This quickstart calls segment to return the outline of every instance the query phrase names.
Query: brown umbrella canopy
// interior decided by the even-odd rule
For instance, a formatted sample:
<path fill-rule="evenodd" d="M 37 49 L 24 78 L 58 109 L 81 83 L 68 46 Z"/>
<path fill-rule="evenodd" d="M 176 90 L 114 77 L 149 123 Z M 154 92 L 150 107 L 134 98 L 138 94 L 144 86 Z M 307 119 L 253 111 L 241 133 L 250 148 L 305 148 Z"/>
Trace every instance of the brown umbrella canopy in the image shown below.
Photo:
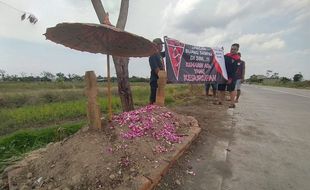
<path fill-rule="evenodd" d="M 86 51 L 92 53 L 99 53 L 125 57 L 144 57 L 149 56 L 157 52 L 156 46 L 150 41 L 140 36 L 127 32 L 121 30 L 112 26 L 100 24 L 72 23 L 60 23 L 54 27 L 48 28 L 45 34 L 46 38 L 56 43 L 62 44 L 67 47 L 81 51 Z"/>

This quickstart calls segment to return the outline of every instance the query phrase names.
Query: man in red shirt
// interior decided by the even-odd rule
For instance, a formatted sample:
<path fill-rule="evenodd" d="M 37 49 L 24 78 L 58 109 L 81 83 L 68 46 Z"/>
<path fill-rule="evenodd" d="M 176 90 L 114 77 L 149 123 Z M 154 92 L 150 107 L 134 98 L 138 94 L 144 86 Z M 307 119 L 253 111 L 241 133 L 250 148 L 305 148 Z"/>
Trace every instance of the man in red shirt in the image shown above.
<path fill-rule="evenodd" d="M 239 50 L 239 44 L 235 44 L 237 43 L 233 44 L 232 44 L 231 48 L 230 53 L 228 53 L 224 56 L 225 60 L 225 65 L 227 73 L 228 79 L 225 84 L 219 84 L 218 86 L 219 96 L 219 100 L 218 104 L 220 105 L 222 104 L 224 100 L 226 88 L 230 93 L 230 100 L 231 102 L 229 108 L 235 108 L 235 104 L 236 90 L 235 92 L 236 79 L 237 63 L 239 62 L 240 58 L 241 57 L 237 54 Z"/>

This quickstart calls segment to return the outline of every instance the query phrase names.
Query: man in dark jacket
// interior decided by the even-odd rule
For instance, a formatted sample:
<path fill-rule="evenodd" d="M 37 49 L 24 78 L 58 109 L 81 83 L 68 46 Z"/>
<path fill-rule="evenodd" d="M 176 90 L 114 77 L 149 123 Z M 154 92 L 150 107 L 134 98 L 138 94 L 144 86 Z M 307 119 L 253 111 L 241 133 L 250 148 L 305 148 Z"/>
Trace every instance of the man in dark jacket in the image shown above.
<path fill-rule="evenodd" d="M 157 82 L 158 78 L 158 73 L 160 70 L 164 70 L 164 64 L 163 62 L 164 52 L 161 52 L 163 48 L 163 41 L 159 38 L 157 38 L 153 40 L 153 43 L 155 43 L 158 50 L 159 51 L 155 54 L 149 57 L 149 62 L 151 70 L 150 83 L 150 90 L 151 88 L 150 95 L 150 104 L 152 104 L 156 102 L 156 94 L 158 86 Z"/>
<path fill-rule="evenodd" d="M 225 60 L 225 64 L 228 77 L 228 79 L 226 83 L 224 84 L 219 84 L 218 86 L 219 96 L 219 100 L 218 104 L 220 104 L 220 106 L 223 102 L 225 97 L 225 93 L 226 89 L 230 92 L 230 100 L 231 102 L 229 108 L 235 108 L 235 101 L 236 93 L 235 89 L 236 81 L 236 77 L 237 65 L 240 60 L 240 56 L 237 54 L 239 49 L 239 44 L 232 44 L 230 52 L 224 56 Z"/>

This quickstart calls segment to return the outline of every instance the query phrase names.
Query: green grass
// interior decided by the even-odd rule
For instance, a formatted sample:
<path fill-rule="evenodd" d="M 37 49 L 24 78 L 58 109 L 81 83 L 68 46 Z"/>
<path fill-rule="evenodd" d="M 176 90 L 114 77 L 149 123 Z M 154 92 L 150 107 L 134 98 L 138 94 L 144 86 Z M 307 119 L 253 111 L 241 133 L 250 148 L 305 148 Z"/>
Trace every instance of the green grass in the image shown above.
<path fill-rule="evenodd" d="M 0 82 L 0 92 L 11 92 L 30 91 L 46 89 L 75 89 L 79 88 L 81 89 L 85 87 L 85 83 L 83 82 Z"/>
<path fill-rule="evenodd" d="M 0 108 L 17 108 L 21 107 L 39 105 L 51 103 L 63 103 L 68 101 L 79 100 L 85 99 L 85 90 L 82 88 L 71 88 L 65 89 L 55 88 L 60 84 L 54 83 L 31 84 L 25 83 L 20 84 L 12 83 L 5 83 L 6 85 L 0 83 L 0 86 L 4 92 L 2 92 L 0 87 Z M 131 86 L 134 102 L 137 105 L 145 105 L 149 98 L 149 83 L 132 83 Z M 178 93 L 184 93 L 184 90 L 188 88 L 188 85 L 175 85 L 170 84 L 166 86 L 166 96 L 175 95 Z M 107 88 L 101 85 L 99 88 L 99 97 L 107 97 Z M 118 97 L 118 92 L 116 84 L 112 84 L 112 96 Z M 16 90 L 17 87 L 25 85 L 26 90 L 22 88 Z M 70 86 L 72 84 L 66 84 L 66 86 Z M 52 87 L 48 90 L 47 87 Z M 32 90 L 31 87 L 35 87 Z M 80 84 L 76 86 L 80 86 Z M 38 87 L 42 87 L 41 89 Z M 14 86 L 15 88 L 11 87 Z"/>
<path fill-rule="evenodd" d="M 86 99 L 84 100 L 73 101 L 61 103 L 54 103 L 39 105 L 29 106 L 25 106 L 20 108 L 0 109 L 0 135 L 2 135 L 15 131 L 19 129 L 44 125 L 60 121 L 71 120 L 79 118 L 86 118 L 86 109 L 87 103 Z M 112 108 L 114 112 L 118 112 L 121 110 L 121 106 L 120 101 L 118 97 L 112 97 Z M 99 104 L 100 108 L 103 113 L 107 113 L 107 99 L 99 99 Z"/>
<path fill-rule="evenodd" d="M 252 84 L 268 86 L 283 87 L 289 88 L 306 89 L 310 89 L 310 82 L 309 80 L 297 82 L 289 81 L 285 82 L 278 80 L 265 80 L 260 83 L 252 83 Z"/>
<path fill-rule="evenodd" d="M 263 82 L 262 84 L 268 86 L 273 86 L 284 87 L 291 88 L 306 89 L 310 89 L 310 81 L 294 82 L 286 82 L 286 83 L 279 81 L 275 82 L 272 83 L 270 81 L 269 83 L 267 82 Z"/>
<path fill-rule="evenodd" d="M 44 90 L 40 89 L 42 90 L 25 91 L 15 92 L 6 92 L 0 93 L 0 107 L 3 108 L 14 108 L 32 105 L 36 105 L 57 102 L 64 102 L 68 101 L 85 99 L 85 90 L 83 89 L 48 89 Z M 106 96 L 107 94 L 107 89 L 103 87 L 99 89 L 99 93 L 98 95 L 99 97 Z M 117 88 L 115 87 L 113 88 L 112 89 L 112 94 L 113 96 L 117 96 Z"/>
<path fill-rule="evenodd" d="M 188 96 L 189 92 L 188 87 L 188 85 L 180 84 L 167 84 L 165 88 L 165 105 L 168 106 L 182 102 L 182 95 Z M 147 104 L 149 100 L 150 91 L 149 87 L 150 89 L 149 85 L 145 85 L 143 86 L 136 86 L 132 87 L 133 98 L 134 100 L 135 105 L 142 106 Z"/>
<path fill-rule="evenodd" d="M 140 106 L 146 105 L 148 103 L 149 99 L 149 86 L 136 86 L 132 87 L 132 89 L 133 98 L 135 105 Z"/>
<path fill-rule="evenodd" d="M 84 121 L 71 124 L 67 124 L 45 128 L 39 129 L 29 129 L 23 130 L 4 136 L 0 137 L 0 174 L 5 167 L 13 161 L 18 159 L 25 153 L 39 148 L 44 146 L 50 142 L 59 141 L 72 134 L 76 132 L 83 126 L 87 123 Z"/>
<path fill-rule="evenodd" d="M 36 102 L 28 105 L 24 105 L 20 107 L 15 107 L 15 106 L 7 108 L 1 106 L 0 113 L 0 136 L 21 129 L 32 127 L 48 126 L 48 125 L 68 120 L 84 119 L 86 116 L 86 110 L 87 102 L 86 98 L 81 91 L 70 91 L 70 95 L 65 95 L 67 92 L 48 93 L 40 94 L 41 90 L 36 99 L 44 98 L 45 100 L 40 103 Z M 168 106 L 182 101 L 182 98 L 188 96 L 189 91 L 188 89 L 188 85 L 166 85 L 166 97 L 165 101 Z M 145 82 L 143 86 L 142 84 L 132 86 L 133 99 L 135 106 L 143 106 L 148 104 L 149 98 L 149 87 Z M 107 98 L 103 91 L 99 95 L 99 104 L 102 113 L 107 113 Z M 112 98 L 112 105 L 113 113 L 117 113 L 122 110 L 119 97 L 114 95 Z M 14 99 L 14 101 L 8 101 L 8 104 L 23 104 L 23 102 L 28 101 L 30 96 L 28 97 L 21 96 L 21 98 Z M 75 100 L 74 94 L 76 92 L 77 100 Z M 68 98 L 63 98 L 64 95 Z M 104 97 L 102 99 L 102 93 Z"/>

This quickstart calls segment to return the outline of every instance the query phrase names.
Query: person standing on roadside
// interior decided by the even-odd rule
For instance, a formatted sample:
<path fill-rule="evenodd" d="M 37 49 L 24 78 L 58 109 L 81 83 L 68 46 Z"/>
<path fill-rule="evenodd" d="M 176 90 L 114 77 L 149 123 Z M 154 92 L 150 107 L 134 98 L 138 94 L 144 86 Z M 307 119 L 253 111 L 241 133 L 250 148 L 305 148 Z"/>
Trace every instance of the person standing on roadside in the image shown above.
<path fill-rule="evenodd" d="M 157 83 L 158 79 L 158 73 L 160 70 L 164 70 L 164 61 L 163 63 L 164 52 L 160 52 L 163 50 L 163 41 L 159 38 L 155 38 L 153 41 L 154 45 L 155 44 L 158 51 L 153 55 L 149 57 L 149 64 L 151 69 L 150 82 L 150 104 L 154 104 L 156 101 L 156 96 L 158 85 Z"/>
<path fill-rule="evenodd" d="M 231 103 L 230 102 L 229 108 L 235 108 L 235 104 L 236 90 L 235 92 L 236 79 L 237 63 L 239 62 L 240 58 L 241 57 L 237 54 L 239 50 L 239 44 L 235 43 L 236 44 L 232 44 L 231 48 L 230 53 L 227 53 L 224 57 L 225 61 L 225 65 L 227 73 L 228 79 L 225 84 L 219 84 L 218 87 L 219 95 L 219 99 L 218 103 L 219 105 L 223 104 L 224 98 L 225 98 L 225 94 L 226 88 L 228 92 L 229 90 L 230 95 L 230 99 Z"/>
<path fill-rule="evenodd" d="M 211 83 L 213 84 L 207 83 L 205 83 L 205 86 L 206 96 L 209 96 L 209 90 L 211 85 L 212 89 L 214 101 L 216 99 L 217 93 L 218 84 L 216 83 Z"/>
<path fill-rule="evenodd" d="M 240 60 L 237 65 L 236 77 L 237 81 L 236 79 L 236 85 L 237 93 L 235 102 L 238 103 L 241 93 L 241 85 L 244 81 L 245 73 L 245 63 L 242 59 L 241 61 L 241 54 L 239 51 L 238 55 L 240 56 Z"/>

